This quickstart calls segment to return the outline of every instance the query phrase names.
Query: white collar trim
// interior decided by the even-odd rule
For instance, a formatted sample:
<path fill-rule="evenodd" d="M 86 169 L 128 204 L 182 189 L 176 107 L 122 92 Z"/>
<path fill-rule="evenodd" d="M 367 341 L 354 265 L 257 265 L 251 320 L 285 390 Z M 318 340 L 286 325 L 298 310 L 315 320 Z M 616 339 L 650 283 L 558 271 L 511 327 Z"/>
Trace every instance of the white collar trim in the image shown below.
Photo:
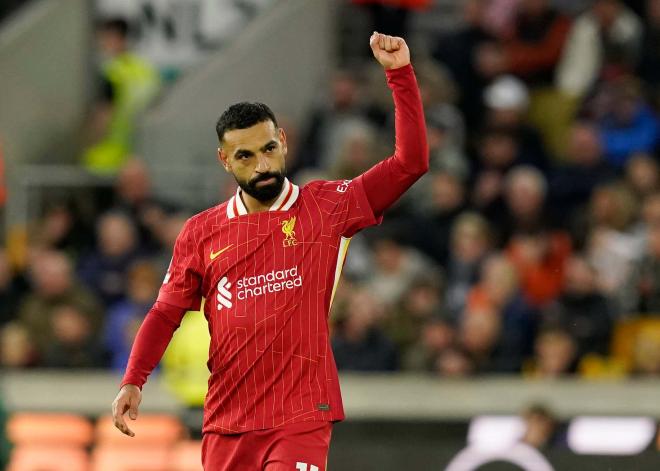
<path fill-rule="evenodd" d="M 269 211 L 288 211 L 297 200 L 300 193 L 299 187 L 285 178 L 284 184 L 281 193 L 269 209 Z M 235 195 L 230 198 L 227 205 L 227 217 L 231 219 L 237 216 L 245 215 L 249 214 L 241 198 L 241 188 L 238 187 Z"/>

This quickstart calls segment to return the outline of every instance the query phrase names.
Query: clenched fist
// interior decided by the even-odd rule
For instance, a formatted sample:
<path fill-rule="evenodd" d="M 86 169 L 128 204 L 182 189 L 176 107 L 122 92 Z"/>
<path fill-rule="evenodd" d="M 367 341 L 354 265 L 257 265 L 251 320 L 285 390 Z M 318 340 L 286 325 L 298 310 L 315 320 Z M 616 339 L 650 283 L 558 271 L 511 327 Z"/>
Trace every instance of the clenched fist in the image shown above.
<path fill-rule="evenodd" d="M 410 53 L 407 44 L 402 38 L 374 32 L 370 38 L 370 46 L 375 57 L 382 66 L 386 69 L 395 69 L 406 66 L 410 63 Z"/>

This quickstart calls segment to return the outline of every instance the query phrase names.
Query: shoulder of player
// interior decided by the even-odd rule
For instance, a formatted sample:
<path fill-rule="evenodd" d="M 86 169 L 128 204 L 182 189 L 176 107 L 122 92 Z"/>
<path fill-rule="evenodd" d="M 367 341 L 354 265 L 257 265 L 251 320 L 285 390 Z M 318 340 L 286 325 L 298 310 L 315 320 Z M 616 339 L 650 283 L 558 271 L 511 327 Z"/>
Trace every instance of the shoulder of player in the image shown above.
<path fill-rule="evenodd" d="M 346 201 L 346 197 L 352 180 L 317 180 L 310 182 L 302 189 L 301 194 L 303 197 L 312 197 L 320 206 L 329 205 L 334 208 L 338 204 L 343 201 Z"/>
<path fill-rule="evenodd" d="M 308 183 L 302 188 L 302 192 L 309 193 L 316 195 L 335 194 L 343 194 L 352 180 L 315 180 Z"/>
<path fill-rule="evenodd" d="M 209 208 L 191 216 L 186 222 L 185 227 L 188 228 L 200 227 L 210 223 L 217 224 L 219 220 L 226 219 L 226 209 L 228 202 L 226 201 L 215 206 Z"/>

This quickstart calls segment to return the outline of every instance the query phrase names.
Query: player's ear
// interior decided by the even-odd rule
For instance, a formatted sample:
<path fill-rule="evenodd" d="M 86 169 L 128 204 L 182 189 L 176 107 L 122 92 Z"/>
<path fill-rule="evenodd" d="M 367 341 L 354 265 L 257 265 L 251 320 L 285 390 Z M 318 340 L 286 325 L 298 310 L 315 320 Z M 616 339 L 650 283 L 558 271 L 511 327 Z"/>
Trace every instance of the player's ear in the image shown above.
<path fill-rule="evenodd" d="M 231 169 L 230 163 L 229 162 L 228 157 L 222 146 L 220 146 L 217 150 L 218 160 L 219 162 L 228 173 L 230 173 Z"/>
<path fill-rule="evenodd" d="M 282 148 L 283 154 L 286 154 L 287 150 L 287 142 L 286 135 L 283 129 L 279 127 L 279 137 Z"/>

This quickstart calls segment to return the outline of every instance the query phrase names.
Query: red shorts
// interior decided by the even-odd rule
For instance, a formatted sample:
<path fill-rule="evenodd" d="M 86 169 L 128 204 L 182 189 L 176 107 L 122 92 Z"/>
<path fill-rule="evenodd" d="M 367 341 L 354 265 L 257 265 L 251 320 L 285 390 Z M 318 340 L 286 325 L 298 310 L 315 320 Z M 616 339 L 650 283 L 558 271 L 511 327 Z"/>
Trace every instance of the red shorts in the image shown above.
<path fill-rule="evenodd" d="M 326 471 L 326 463 L 332 428 L 332 422 L 303 422 L 265 430 L 260 430 L 228 435 L 212 433 L 204 434 L 202 444 L 202 462 L 205 471 Z"/>

